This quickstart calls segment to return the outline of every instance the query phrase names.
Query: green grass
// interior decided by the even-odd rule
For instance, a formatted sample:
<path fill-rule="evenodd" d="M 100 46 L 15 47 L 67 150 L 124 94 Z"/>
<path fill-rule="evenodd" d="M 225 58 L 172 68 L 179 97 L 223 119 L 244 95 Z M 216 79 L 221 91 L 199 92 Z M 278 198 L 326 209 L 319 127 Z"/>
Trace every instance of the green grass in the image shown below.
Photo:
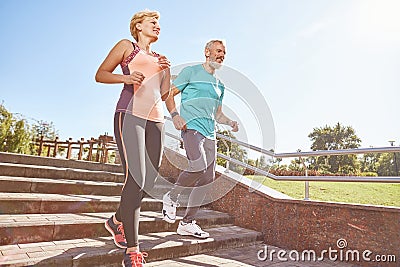
<path fill-rule="evenodd" d="M 400 207 L 400 184 L 378 183 L 367 183 L 345 182 L 309 182 L 309 196 L 311 200 L 340 202 L 366 204 L 379 205 Z M 289 181 L 277 181 L 261 176 L 247 176 L 269 187 L 296 199 L 304 199 L 305 193 L 305 182 Z"/>

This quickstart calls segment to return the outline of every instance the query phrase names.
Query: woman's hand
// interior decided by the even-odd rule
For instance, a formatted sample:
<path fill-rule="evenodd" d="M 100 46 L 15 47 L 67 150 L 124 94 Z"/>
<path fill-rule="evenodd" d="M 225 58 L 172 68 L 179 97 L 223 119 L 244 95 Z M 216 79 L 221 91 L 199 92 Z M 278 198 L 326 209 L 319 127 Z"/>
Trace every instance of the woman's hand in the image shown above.
<path fill-rule="evenodd" d="M 164 55 L 160 55 L 158 58 L 158 62 L 162 69 L 166 69 L 170 68 L 170 62 Z"/>
<path fill-rule="evenodd" d="M 124 83 L 127 84 L 132 84 L 140 86 L 145 78 L 145 77 L 141 72 L 135 71 L 129 75 L 124 75 Z"/>

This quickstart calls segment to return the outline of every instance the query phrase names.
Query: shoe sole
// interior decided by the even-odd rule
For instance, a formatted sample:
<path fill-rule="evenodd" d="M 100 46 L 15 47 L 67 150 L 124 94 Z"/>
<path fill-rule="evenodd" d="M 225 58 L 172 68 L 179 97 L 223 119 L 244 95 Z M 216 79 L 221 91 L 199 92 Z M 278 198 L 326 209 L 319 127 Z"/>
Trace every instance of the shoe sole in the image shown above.
<path fill-rule="evenodd" d="M 126 248 L 128 247 L 126 246 L 125 246 L 118 244 L 118 243 L 115 238 L 115 235 L 113 231 L 107 223 L 107 220 L 105 223 L 105 227 L 108 232 L 112 235 L 114 243 L 117 247 L 125 249 Z"/>
<path fill-rule="evenodd" d="M 192 234 L 192 233 L 185 231 L 181 230 L 180 231 L 178 227 L 177 233 L 178 235 L 187 236 L 191 236 L 201 239 L 207 239 L 209 236 L 204 237 Z"/>
<path fill-rule="evenodd" d="M 174 219 L 168 218 L 170 217 L 166 214 L 165 210 L 162 210 L 163 220 L 167 222 L 172 224 L 175 223 L 176 219 Z"/>
<path fill-rule="evenodd" d="M 122 267 L 125 267 L 124 260 L 122 262 Z M 143 264 L 142 262 L 142 266 L 145 266 L 144 262 Z M 136 265 L 135 264 L 135 266 L 136 266 Z"/>

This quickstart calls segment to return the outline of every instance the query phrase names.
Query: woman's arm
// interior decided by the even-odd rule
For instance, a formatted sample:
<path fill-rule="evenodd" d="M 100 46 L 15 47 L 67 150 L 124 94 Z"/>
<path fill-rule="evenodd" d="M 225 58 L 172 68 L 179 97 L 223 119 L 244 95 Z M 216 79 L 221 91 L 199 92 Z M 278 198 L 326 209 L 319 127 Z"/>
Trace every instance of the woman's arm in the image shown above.
<path fill-rule="evenodd" d="M 123 61 L 126 48 L 126 40 L 121 40 L 113 47 L 109 53 L 100 66 L 95 76 L 95 81 L 102 83 L 124 83 L 123 76 L 125 75 L 117 74 L 112 73 L 118 65 Z"/>
<path fill-rule="evenodd" d="M 135 84 L 140 85 L 144 78 L 143 74 L 135 71 L 131 75 L 115 74 L 113 72 L 116 68 L 130 53 L 132 49 L 132 44 L 129 40 L 125 39 L 118 42 L 111 50 L 105 59 L 100 66 L 95 76 L 95 79 L 97 82 L 111 84 L 116 83 Z"/>

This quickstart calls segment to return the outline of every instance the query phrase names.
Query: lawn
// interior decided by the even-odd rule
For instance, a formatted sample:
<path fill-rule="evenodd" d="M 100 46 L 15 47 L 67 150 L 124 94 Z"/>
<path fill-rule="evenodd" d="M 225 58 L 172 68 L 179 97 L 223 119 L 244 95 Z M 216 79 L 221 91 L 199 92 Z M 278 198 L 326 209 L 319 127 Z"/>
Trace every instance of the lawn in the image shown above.
<path fill-rule="evenodd" d="M 368 204 L 400 207 L 400 184 L 378 183 L 334 182 L 309 182 L 309 196 L 311 200 L 327 201 L 353 203 Z M 247 176 L 251 179 L 261 182 L 265 185 L 276 190 L 296 199 L 304 199 L 305 182 L 289 181 L 277 181 L 261 176 Z"/>

